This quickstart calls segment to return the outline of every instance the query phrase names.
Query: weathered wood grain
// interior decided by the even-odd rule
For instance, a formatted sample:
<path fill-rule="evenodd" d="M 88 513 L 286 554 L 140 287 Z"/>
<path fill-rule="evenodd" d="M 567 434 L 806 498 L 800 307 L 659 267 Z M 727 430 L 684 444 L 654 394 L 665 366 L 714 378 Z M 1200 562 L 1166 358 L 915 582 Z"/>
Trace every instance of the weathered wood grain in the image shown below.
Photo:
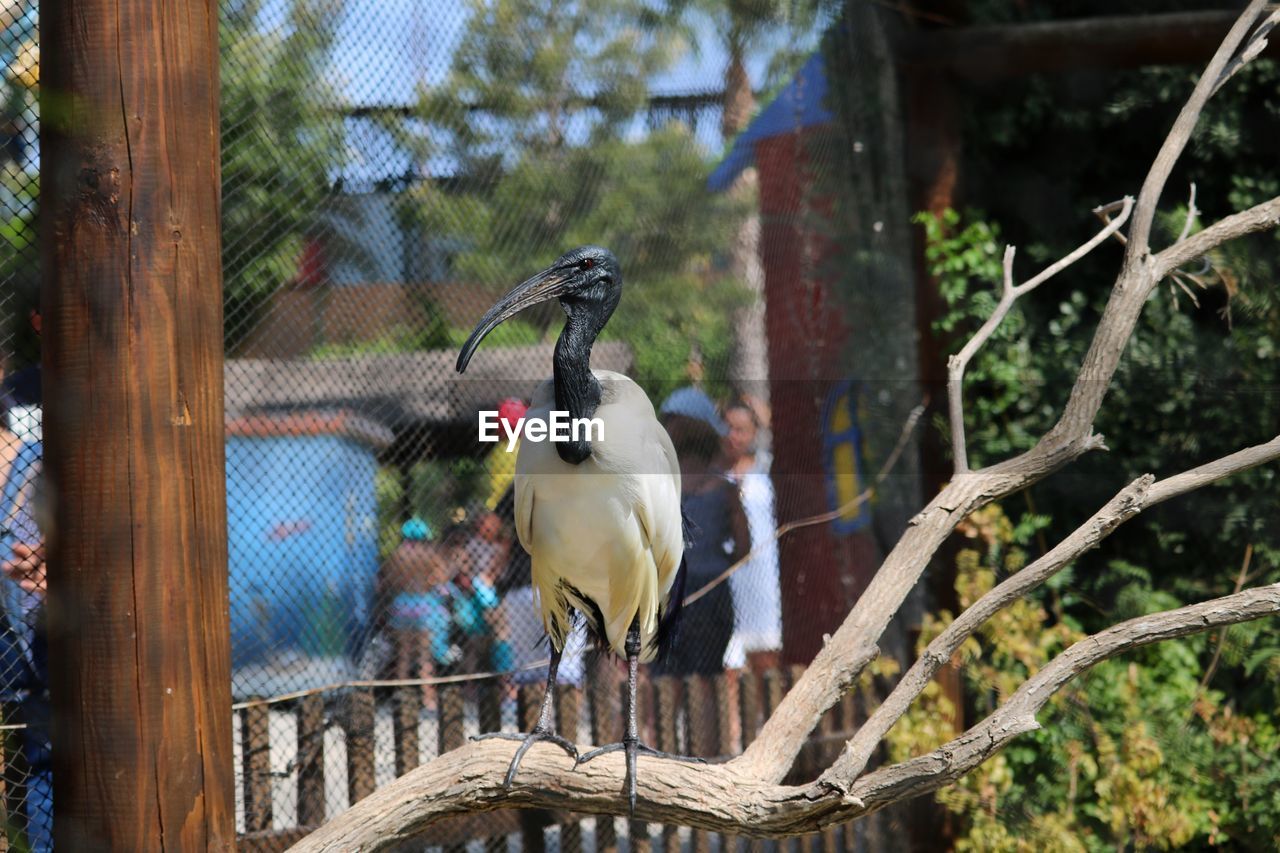
<path fill-rule="evenodd" d="M 56 847 L 63 850 L 231 850 L 235 845 L 227 576 L 220 225 L 218 5 L 206 0 L 82 0 L 41 6 L 41 219 L 45 471 L 55 498 L 48 536 L 49 636 L 53 714 Z"/>

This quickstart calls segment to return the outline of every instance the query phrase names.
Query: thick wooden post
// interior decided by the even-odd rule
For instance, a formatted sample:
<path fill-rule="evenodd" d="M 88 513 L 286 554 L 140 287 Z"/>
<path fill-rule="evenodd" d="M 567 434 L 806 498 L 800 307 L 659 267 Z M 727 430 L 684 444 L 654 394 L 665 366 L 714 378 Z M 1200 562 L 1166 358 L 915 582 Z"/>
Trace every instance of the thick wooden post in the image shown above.
<path fill-rule="evenodd" d="M 220 247 L 218 4 L 210 0 L 49 0 L 41 5 L 41 109 L 45 468 L 51 487 L 53 524 L 48 527 L 49 653 L 52 680 L 55 844 L 61 850 L 232 850 L 235 845 L 227 578 Z"/>

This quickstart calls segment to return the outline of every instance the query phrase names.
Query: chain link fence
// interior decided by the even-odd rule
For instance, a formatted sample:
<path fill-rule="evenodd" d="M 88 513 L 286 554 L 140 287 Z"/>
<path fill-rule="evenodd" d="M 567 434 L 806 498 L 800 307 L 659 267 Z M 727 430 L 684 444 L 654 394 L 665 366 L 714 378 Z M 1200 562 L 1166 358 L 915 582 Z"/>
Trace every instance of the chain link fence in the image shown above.
<path fill-rule="evenodd" d="M 870 501 L 865 493 L 916 406 L 913 313 L 902 308 L 909 288 L 893 218 L 891 127 L 865 112 L 846 114 L 828 93 L 829 52 L 848 22 L 839 5 L 763 4 L 757 9 L 612 0 L 568 4 L 522 0 L 477 3 L 235 0 L 221 4 L 223 237 L 225 299 L 228 528 L 238 826 L 248 844 L 278 849 L 394 777 L 480 731 L 528 729 L 538 705 L 547 655 L 525 556 L 513 527 L 514 452 L 476 439 L 481 409 L 513 424 L 549 370 L 560 313 L 551 307 L 526 313 L 493 332 L 463 381 L 452 369 L 459 345 L 495 298 L 576 244 L 606 244 L 618 254 L 626 282 L 622 304 L 594 351 L 593 367 L 630 374 L 648 393 L 673 437 L 686 475 L 685 511 L 697 521 L 684 633 L 677 654 L 646 673 L 640 711 L 649 742 L 713 758 L 740 750 L 866 583 L 883 543 L 901 527 L 918 488 L 910 452 Z M 34 234 L 38 181 L 36 4 L 11 0 L 3 6 L 2 208 L 5 405 L 6 633 L 0 687 L 6 744 L 1 802 L 12 842 L 48 849 L 50 805 L 39 617 L 43 577 L 22 565 L 40 543 L 33 493 L 39 457 L 38 266 Z M 640 847 L 649 830 L 620 821 L 510 813 L 485 826 L 448 827 L 424 843 L 608 849 L 624 839 Z M 589 656 L 576 635 L 561 669 L 560 727 L 581 742 L 617 739 L 622 676 L 616 661 Z M 814 763 L 840 743 L 859 713 L 853 698 L 832 713 L 812 748 Z M 663 842 L 709 844 L 708 837 L 664 827 Z M 835 829 L 826 843 L 853 847 L 860 839 Z M 839 202 L 836 187 L 857 189 L 857 203 Z M 851 170 L 849 156 L 867 147 L 866 166 Z M 871 51 L 848 60 L 857 68 L 876 61 Z M 851 360 L 855 338 L 871 353 Z"/>

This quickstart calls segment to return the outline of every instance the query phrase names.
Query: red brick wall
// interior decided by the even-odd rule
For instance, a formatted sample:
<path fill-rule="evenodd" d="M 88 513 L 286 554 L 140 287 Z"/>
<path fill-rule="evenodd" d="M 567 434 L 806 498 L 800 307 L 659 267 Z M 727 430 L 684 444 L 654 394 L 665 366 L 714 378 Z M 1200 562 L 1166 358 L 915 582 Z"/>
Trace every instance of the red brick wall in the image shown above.
<path fill-rule="evenodd" d="M 832 216 L 831 199 L 809 179 L 811 165 L 824 174 L 813 156 L 822 150 L 828 129 L 819 127 L 761 140 L 755 148 L 760 180 L 761 247 L 765 276 L 766 318 L 770 367 L 775 489 L 779 524 L 830 511 L 823 457 L 822 413 L 828 392 L 849 373 L 842 360 L 848 325 L 825 268 L 839 257 L 839 250 L 820 223 Z M 866 585 L 879 559 L 869 534 L 836 535 L 828 523 L 799 529 L 783 537 L 779 544 L 783 621 L 783 656 L 786 663 L 808 663 L 823 644 L 823 635 L 834 632 Z"/>

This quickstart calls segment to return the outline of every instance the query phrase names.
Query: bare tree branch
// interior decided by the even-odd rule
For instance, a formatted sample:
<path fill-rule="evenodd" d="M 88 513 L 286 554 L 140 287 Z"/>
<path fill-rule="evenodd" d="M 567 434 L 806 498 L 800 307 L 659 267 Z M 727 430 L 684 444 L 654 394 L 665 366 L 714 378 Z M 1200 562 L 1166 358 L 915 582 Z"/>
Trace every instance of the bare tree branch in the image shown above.
<path fill-rule="evenodd" d="M 1223 85 L 1249 62 L 1258 57 L 1267 46 L 1268 42 L 1267 36 L 1270 32 L 1280 21 L 1280 9 L 1276 9 L 1257 27 L 1239 53 L 1227 66 L 1223 71 L 1211 94 L 1215 94 Z"/>
<path fill-rule="evenodd" d="M 1170 172 L 1187 144 L 1205 104 L 1216 90 L 1225 70 L 1253 25 L 1266 7 L 1266 0 L 1252 0 L 1233 26 L 1208 64 L 1156 156 L 1140 191 L 1127 246 L 1126 266 L 1132 266 L 1148 253 L 1150 232 L 1159 200 Z"/>
<path fill-rule="evenodd" d="M 1001 708 L 970 730 L 932 753 L 862 776 L 846 795 L 821 786 L 781 786 L 739 773 L 732 764 L 699 765 L 641 757 L 636 819 L 749 835 L 781 837 L 816 831 L 826 826 L 859 818 L 888 804 L 935 790 L 974 769 L 1018 734 L 1039 728 L 1034 716 L 1053 695 L 1078 674 L 1104 660 L 1140 646 L 1280 613 L 1279 583 L 1175 610 L 1129 620 L 1074 644 L 1024 683 Z M 500 783 L 510 758 L 510 746 L 483 740 L 446 754 L 382 787 L 290 849 L 296 853 L 319 851 L 378 851 L 406 842 L 434 822 L 460 814 L 512 806 L 548 808 L 617 815 L 625 814 L 622 755 L 612 755 L 574 769 L 573 762 L 557 749 L 534 749 L 527 754 L 518 779 L 508 793 Z"/>
<path fill-rule="evenodd" d="M 1132 619 L 1077 642 L 1026 681 L 999 709 L 973 728 L 929 754 L 867 774 L 856 782 L 847 796 L 863 803 L 867 811 L 910 797 L 932 791 L 963 776 L 1004 747 L 1015 735 L 1040 728 L 1033 717 L 1049 699 L 1076 675 L 1105 660 L 1144 645 L 1203 632 L 1218 627 L 1280 614 L 1280 583 L 1177 609 Z"/>
<path fill-rule="evenodd" d="M 1193 180 L 1190 184 L 1188 206 L 1184 226 L 1175 242 L 1181 242 L 1189 236 L 1200 211 L 1196 207 L 1196 185 Z"/>
<path fill-rule="evenodd" d="M 1003 259 L 1003 281 L 1002 294 L 993 313 L 961 350 L 950 358 L 948 364 L 948 391 L 953 453 L 956 475 L 969 471 L 963 421 L 963 377 L 969 361 L 997 329 L 1016 300 L 1089 253 L 1119 229 L 1129 217 L 1133 207 L 1133 198 L 1126 196 L 1121 202 L 1121 211 L 1116 219 L 1107 221 L 1105 227 L 1089 240 L 1021 285 L 1014 285 L 1012 266 L 1016 249 L 1011 245 L 1006 247 Z"/>
<path fill-rule="evenodd" d="M 959 475 L 969 471 L 963 412 L 963 378 L 968 362 L 999 326 L 1015 301 L 1012 268 L 1016 248 L 1009 244 L 1005 250 L 1002 263 L 1003 273 L 1002 295 L 991 315 L 961 350 L 948 359 L 948 392 L 949 414 L 955 474 Z"/>
<path fill-rule="evenodd" d="M 1280 226 L 1280 196 L 1229 216 L 1160 252 L 1153 260 L 1153 271 L 1157 278 L 1161 278 L 1181 266 L 1211 251 L 1221 245 L 1248 234 Z"/>
<path fill-rule="evenodd" d="M 890 694 L 849 741 L 842 755 L 822 777 L 821 781 L 843 791 L 848 791 L 885 735 L 908 709 L 941 667 L 947 663 L 959 647 L 996 613 L 1042 583 L 1087 550 L 1094 547 L 1114 529 L 1141 511 L 1143 501 L 1154 478 L 1145 474 L 1121 491 L 1087 521 L 1047 553 L 991 590 L 963 612 L 931 643 L 899 681 Z"/>
<path fill-rule="evenodd" d="M 895 801 L 934 790 L 971 770 L 1019 733 L 1036 728 L 1035 712 L 1076 673 L 1129 648 L 1280 612 L 1280 585 L 1246 591 L 1211 602 L 1126 622 L 1074 645 L 1030 679 L 988 719 L 933 753 L 856 778 L 844 793 L 840 785 L 783 786 L 779 784 L 822 714 L 836 702 L 876 654 L 878 641 L 935 552 L 959 522 L 984 505 L 1026 487 L 1103 444 L 1092 426 L 1147 297 L 1165 274 L 1227 240 L 1274 225 L 1280 217 L 1280 198 L 1229 217 L 1153 256 L 1148 243 L 1156 206 L 1171 171 L 1212 91 L 1251 58 L 1270 21 L 1244 40 L 1266 4 L 1252 0 L 1209 64 L 1158 153 L 1135 202 L 1125 201 L 1130 227 L 1124 261 L 1059 421 L 1029 452 L 974 472 L 960 466 L 954 479 L 915 516 L 839 629 L 832 635 L 742 756 L 722 765 L 663 764 L 660 772 L 640 772 L 636 817 L 740 834 L 792 835 L 856 818 Z M 488 740 L 448 753 L 376 792 L 301 843 L 295 850 L 374 850 L 406 840 L 428 824 L 453 815 L 516 805 L 624 814 L 622 756 L 608 756 L 576 770 L 558 750 L 533 749 L 526 757 L 517 783 L 509 793 L 500 786 L 510 757 L 510 745 Z M 1158 482 L 1139 479 L 1044 559 L 1031 578 L 1101 539 L 1110 529 L 1140 509 L 1274 456 L 1274 441 Z M 1013 286 L 1010 253 L 1002 298 L 1011 301 L 1039 280 Z M 985 338 L 969 346 L 957 372 L 957 395 L 965 364 Z M 1094 242 L 1119 233 L 1120 221 L 1109 222 Z M 1070 262 L 1069 258 L 1040 274 L 1041 281 Z M 1007 306 L 987 321 L 993 332 Z M 653 758 L 641 757 L 642 766 L 657 769 Z"/>
<path fill-rule="evenodd" d="M 1243 449 L 1200 466 L 1155 482 L 1149 490 L 1144 508 L 1149 507 L 1200 488 L 1224 477 L 1247 470 L 1280 457 L 1280 435 L 1268 442 Z"/>
<path fill-rule="evenodd" d="M 1134 205 L 1134 198 L 1127 196 L 1120 200 L 1120 212 L 1116 219 L 1111 221 L 1092 238 L 1030 279 L 1013 289 L 1015 297 L 1023 296 L 1086 255 L 1119 229 L 1129 217 Z"/>
<path fill-rule="evenodd" d="M 882 703 L 848 743 L 842 755 L 820 780 L 842 791 L 848 791 L 882 739 L 959 647 L 997 612 L 1039 586 L 1086 551 L 1094 548 L 1119 526 L 1151 506 L 1280 457 L 1280 436 L 1268 442 L 1246 449 L 1158 482 L 1150 475 L 1143 475 L 1124 488 L 1091 518 L 1039 558 L 992 589 L 958 616 L 926 649 Z"/>
<path fill-rule="evenodd" d="M 1110 224 L 1111 220 L 1111 214 L 1121 209 L 1123 205 L 1123 200 L 1119 200 L 1094 208 L 1092 212 L 1105 224 Z M 1126 245 L 1128 241 L 1127 237 L 1123 233 L 1115 232 L 1113 235 L 1117 241 L 1122 245 Z"/>

